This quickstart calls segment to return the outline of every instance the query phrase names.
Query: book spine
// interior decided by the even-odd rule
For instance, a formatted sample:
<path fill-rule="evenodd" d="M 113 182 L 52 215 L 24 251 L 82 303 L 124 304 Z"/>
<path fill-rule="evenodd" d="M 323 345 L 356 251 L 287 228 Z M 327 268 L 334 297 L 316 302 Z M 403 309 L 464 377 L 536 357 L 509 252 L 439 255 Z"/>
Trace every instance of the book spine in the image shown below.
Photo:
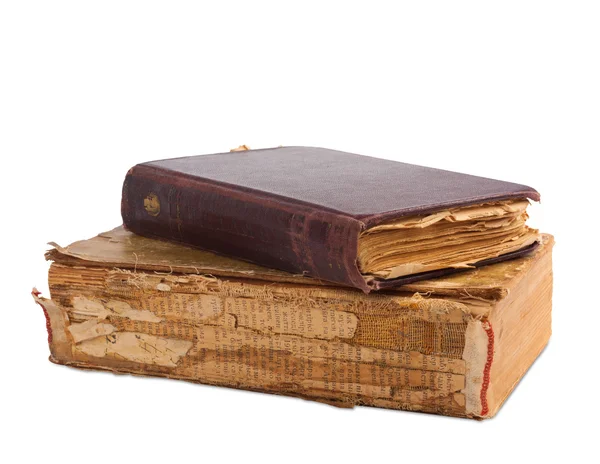
<path fill-rule="evenodd" d="M 53 333 L 52 354 L 60 346 L 69 352 L 67 357 L 51 357 L 54 362 L 82 367 L 173 378 L 295 396 L 351 407 L 358 404 L 432 412 L 460 416 L 467 415 L 465 391 L 471 376 L 462 357 L 465 350 L 466 333 L 471 325 L 481 326 L 481 321 L 471 319 L 462 303 L 417 295 L 372 297 L 350 289 L 302 285 L 275 284 L 268 286 L 252 281 L 229 281 L 197 274 L 168 275 L 138 270 L 135 275 L 118 268 L 89 268 L 53 263 L 50 268 L 48 284 L 53 300 L 33 295 L 49 317 Z M 466 390 L 478 398 L 476 387 Z M 482 367 L 475 370 L 475 377 L 481 377 Z"/>
<path fill-rule="evenodd" d="M 146 165 L 137 165 L 129 171 L 124 181 L 121 207 L 123 221 L 126 228 L 139 235 L 171 240 L 269 267 L 297 274 L 303 274 L 328 281 L 359 288 L 368 293 L 370 289 L 357 268 L 357 244 L 362 225 L 358 220 L 307 204 L 263 192 L 200 178 Z"/>

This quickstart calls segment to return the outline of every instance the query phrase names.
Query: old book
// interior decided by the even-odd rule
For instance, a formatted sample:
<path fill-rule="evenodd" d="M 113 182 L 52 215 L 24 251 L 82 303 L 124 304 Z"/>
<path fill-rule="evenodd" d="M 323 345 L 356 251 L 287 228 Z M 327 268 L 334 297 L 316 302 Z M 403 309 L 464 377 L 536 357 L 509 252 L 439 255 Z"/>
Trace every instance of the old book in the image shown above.
<path fill-rule="evenodd" d="M 538 240 L 538 232 L 526 226 L 528 199 L 539 200 L 539 193 L 527 186 L 320 148 L 282 147 L 276 148 L 163 160 L 140 164 L 129 170 L 123 186 L 122 213 L 125 226 L 136 234 L 173 240 L 265 266 L 359 288 L 366 292 L 442 275 L 452 271 L 508 259 L 532 250 Z"/>
<path fill-rule="evenodd" d="M 120 228 L 63 248 L 56 245 L 46 256 L 52 262 L 49 272 L 50 299 L 42 298 L 36 290 L 33 295 L 46 314 L 51 361 L 71 366 L 162 377 L 295 396 L 344 406 L 365 405 L 474 418 L 492 418 L 544 347 L 551 333 L 552 266 L 551 261 L 552 237 L 542 234 L 540 246 L 529 255 L 442 278 L 412 283 L 397 289 L 367 295 L 356 289 L 330 285 L 318 280 L 258 266 L 169 242 L 143 238 Z"/>

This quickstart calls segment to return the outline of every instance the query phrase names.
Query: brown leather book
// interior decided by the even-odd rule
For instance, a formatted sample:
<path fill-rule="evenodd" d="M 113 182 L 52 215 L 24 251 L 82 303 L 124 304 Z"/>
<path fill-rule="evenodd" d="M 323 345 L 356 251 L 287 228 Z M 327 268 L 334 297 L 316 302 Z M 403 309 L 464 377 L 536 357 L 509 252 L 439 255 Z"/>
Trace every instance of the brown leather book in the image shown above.
<path fill-rule="evenodd" d="M 297 147 L 280 147 L 153 161 L 137 165 L 128 172 L 123 187 L 122 214 L 125 227 L 140 235 L 171 240 L 273 268 L 358 288 L 366 292 L 426 279 L 523 255 L 537 246 L 539 234 L 526 226 L 528 199 L 539 200 L 539 192 L 527 186 L 464 174 L 321 148 Z"/>

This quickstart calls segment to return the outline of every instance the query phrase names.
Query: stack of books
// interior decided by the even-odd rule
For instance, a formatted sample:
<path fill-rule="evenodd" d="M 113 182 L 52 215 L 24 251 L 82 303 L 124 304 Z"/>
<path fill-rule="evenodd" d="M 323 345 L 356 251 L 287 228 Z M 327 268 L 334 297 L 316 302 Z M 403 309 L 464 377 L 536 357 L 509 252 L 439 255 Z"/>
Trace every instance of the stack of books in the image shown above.
<path fill-rule="evenodd" d="M 48 251 L 50 300 L 33 291 L 46 316 L 52 362 L 77 367 L 173 378 L 203 383 L 300 397 L 344 407 L 366 405 L 480 419 L 493 416 L 546 345 L 551 334 L 552 256 L 553 238 L 526 226 L 528 200 L 539 200 L 539 193 L 527 186 L 319 148 L 283 147 L 155 161 L 135 166 L 127 174 L 123 187 L 122 210 L 124 225 L 93 238 Z"/>

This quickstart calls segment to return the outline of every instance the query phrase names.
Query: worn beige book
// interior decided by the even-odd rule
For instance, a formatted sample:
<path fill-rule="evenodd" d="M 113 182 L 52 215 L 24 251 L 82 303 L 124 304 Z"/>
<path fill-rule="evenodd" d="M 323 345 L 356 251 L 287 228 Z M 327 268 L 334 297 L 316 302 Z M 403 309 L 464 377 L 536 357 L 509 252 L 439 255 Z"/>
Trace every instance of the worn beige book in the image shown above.
<path fill-rule="evenodd" d="M 542 234 L 540 246 L 531 255 L 434 280 L 417 282 L 386 293 L 372 294 L 258 266 L 172 243 L 140 237 L 118 228 L 64 248 L 57 245 L 45 255 L 52 263 L 49 272 L 50 300 L 33 291 L 46 316 L 52 362 L 77 367 L 173 378 L 203 383 L 300 397 L 346 407 L 365 405 L 473 418 L 492 418 L 548 342 L 551 332 L 552 269 L 551 260 L 552 236 Z"/>

